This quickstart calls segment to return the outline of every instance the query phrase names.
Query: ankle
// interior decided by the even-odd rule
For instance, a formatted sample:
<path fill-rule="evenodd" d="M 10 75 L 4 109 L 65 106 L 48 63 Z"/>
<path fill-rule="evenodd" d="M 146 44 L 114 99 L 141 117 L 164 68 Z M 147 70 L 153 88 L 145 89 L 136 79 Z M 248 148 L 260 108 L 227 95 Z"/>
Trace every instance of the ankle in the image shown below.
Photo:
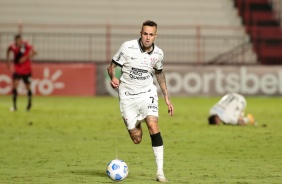
<path fill-rule="evenodd" d="M 158 169 L 157 171 L 157 175 L 164 175 L 163 169 Z"/>

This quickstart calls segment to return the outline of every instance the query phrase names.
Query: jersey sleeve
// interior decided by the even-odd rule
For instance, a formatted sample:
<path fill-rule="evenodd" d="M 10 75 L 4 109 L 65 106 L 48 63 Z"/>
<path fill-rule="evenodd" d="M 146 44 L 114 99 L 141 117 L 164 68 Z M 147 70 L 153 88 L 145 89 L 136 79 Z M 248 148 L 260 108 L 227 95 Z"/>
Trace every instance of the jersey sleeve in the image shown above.
<path fill-rule="evenodd" d="M 154 66 L 154 69 L 157 70 L 162 70 L 163 68 L 163 63 L 164 55 L 162 51 L 159 56 L 158 60 Z"/>
<path fill-rule="evenodd" d="M 126 53 L 127 49 L 126 42 L 122 44 L 117 53 L 113 56 L 112 60 L 118 65 L 122 67 L 126 60 Z"/>

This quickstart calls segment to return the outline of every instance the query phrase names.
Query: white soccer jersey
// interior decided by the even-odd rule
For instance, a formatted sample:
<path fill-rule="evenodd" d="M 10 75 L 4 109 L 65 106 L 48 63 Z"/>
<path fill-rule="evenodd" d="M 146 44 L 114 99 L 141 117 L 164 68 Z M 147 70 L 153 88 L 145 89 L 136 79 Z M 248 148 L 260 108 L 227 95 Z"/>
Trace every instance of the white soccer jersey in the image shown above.
<path fill-rule="evenodd" d="M 237 124 L 238 122 L 238 118 L 243 115 L 245 109 L 247 104 L 245 98 L 241 95 L 234 93 L 229 93 L 221 98 L 219 102 L 214 105 L 210 110 L 210 115 L 218 115 L 221 120 L 222 121 L 227 124 Z"/>
<path fill-rule="evenodd" d="M 114 55 L 113 60 L 116 64 L 122 67 L 122 74 L 120 79 L 119 94 L 120 97 L 128 98 L 137 97 L 138 95 L 147 93 L 150 90 L 156 90 L 156 86 L 153 83 L 153 75 L 154 69 L 158 70 L 162 70 L 163 66 L 163 61 L 164 55 L 162 50 L 155 45 L 153 45 L 153 50 L 148 53 L 143 51 L 140 44 L 140 40 L 136 40 L 138 39 L 129 41 L 123 43 L 118 52 Z"/>

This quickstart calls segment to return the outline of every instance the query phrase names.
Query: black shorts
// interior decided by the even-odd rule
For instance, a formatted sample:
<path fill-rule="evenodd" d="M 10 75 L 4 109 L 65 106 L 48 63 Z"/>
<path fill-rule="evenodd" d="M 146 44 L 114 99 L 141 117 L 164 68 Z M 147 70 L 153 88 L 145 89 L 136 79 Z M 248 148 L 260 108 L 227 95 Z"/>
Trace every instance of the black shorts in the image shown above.
<path fill-rule="evenodd" d="M 25 75 L 21 74 L 14 73 L 13 75 L 13 79 L 16 80 L 21 80 L 22 79 L 25 84 L 30 84 L 31 82 L 31 73 L 29 74 L 23 74 Z"/>

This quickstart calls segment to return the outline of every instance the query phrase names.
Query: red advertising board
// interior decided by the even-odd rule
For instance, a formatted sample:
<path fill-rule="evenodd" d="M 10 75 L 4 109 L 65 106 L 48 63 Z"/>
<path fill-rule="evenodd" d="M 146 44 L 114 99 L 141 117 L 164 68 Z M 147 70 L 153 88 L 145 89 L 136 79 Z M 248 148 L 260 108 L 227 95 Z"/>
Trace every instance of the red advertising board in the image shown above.
<path fill-rule="evenodd" d="M 64 63 L 66 64 L 56 63 L 34 63 L 32 66 L 33 70 L 32 77 L 32 90 L 35 95 L 71 95 L 88 96 L 92 96 L 96 94 L 96 68 L 95 64 L 72 64 Z M 0 63 L 0 95 L 6 95 L 10 93 L 12 89 L 11 71 L 9 71 L 4 63 Z M 21 94 L 26 94 L 26 91 L 22 82 L 21 82 L 17 91 Z"/>

